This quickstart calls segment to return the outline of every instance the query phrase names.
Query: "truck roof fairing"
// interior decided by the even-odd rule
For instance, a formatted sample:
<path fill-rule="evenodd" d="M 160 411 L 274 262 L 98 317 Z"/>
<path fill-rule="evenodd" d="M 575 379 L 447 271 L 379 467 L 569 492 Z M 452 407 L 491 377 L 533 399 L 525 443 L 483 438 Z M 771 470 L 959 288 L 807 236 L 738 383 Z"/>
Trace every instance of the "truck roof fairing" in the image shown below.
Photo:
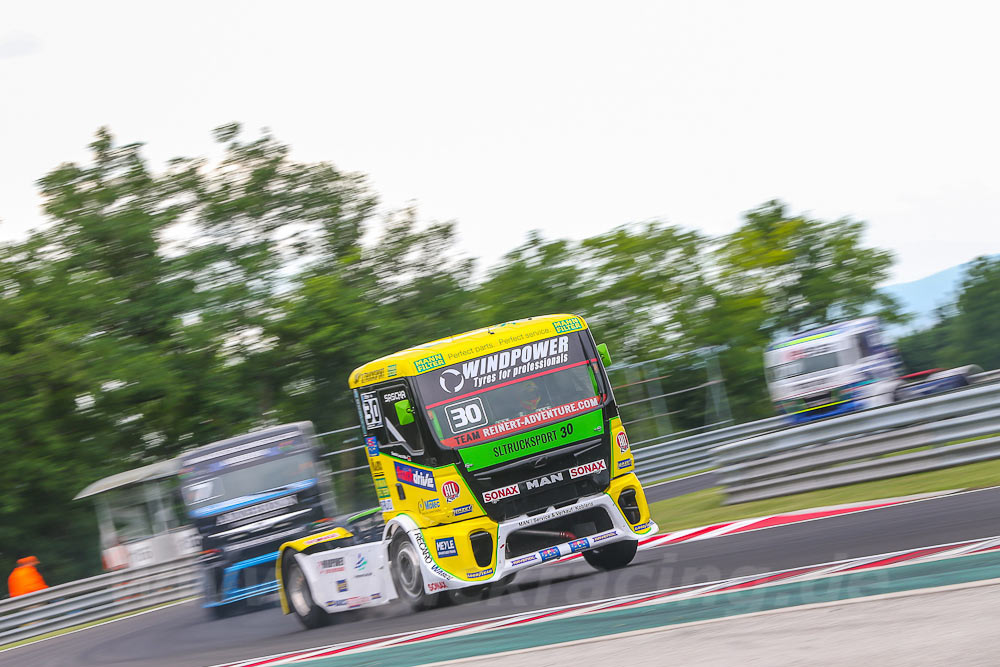
<path fill-rule="evenodd" d="M 583 317 L 570 314 L 554 314 L 512 321 L 475 330 L 412 347 L 367 363 L 354 370 L 350 375 L 349 384 L 352 389 L 398 377 L 415 376 L 430 370 L 490 353 L 510 349 L 559 334 L 586 330 L 588 326 Z"/>

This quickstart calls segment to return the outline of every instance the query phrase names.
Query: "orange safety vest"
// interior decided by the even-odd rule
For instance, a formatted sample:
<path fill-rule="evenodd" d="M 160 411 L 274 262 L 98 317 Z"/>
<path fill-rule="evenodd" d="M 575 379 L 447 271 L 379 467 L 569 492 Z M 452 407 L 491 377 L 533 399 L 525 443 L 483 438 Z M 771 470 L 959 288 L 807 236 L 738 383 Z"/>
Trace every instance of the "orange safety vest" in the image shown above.
<path fill-rule="evenodd" d="M 41 575 L 35 567 L 39 561 L 34 556 L 18 559 L 18 564 L 8 578 L 8 587 L 10 598 L 44 589 L 48 587 Z"/>

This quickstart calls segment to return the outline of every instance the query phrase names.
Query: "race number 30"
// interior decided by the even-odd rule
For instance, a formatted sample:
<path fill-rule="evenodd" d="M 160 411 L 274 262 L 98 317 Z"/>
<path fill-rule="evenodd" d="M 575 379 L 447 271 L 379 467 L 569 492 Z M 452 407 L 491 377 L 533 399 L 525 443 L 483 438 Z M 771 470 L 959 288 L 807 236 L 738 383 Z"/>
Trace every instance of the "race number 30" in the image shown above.
<path fill-rule="evenodd" d="M 465 431 L 485 425 L 488 421 L 481 400 L 477 397 L 447 406 L 446 412 L 452 432 L 457 433 Z"/>
<path fill-rule="evenodd" d="M 361 400 L 364 418 L 367 429 L 378 428 L 382 426 L 382 417 L 376 394 L 375 392 L 361 394 Z"/>

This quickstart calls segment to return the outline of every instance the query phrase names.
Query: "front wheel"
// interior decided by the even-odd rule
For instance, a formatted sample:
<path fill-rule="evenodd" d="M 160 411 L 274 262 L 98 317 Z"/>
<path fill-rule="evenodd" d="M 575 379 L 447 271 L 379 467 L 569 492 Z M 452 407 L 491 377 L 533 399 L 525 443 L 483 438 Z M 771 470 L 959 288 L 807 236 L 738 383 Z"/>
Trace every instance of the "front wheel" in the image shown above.
<path fill-rule="evenodd" d="M 400 598 L 416 610 L 428 609 L 438 605 L 441 600 L 441 593 L 426 593 L 425 586 L 420 564 L 420 557 L 414 544 L 405 533 L 399 533 L 391 542 L 389 551 L 390 559 L 390 570 L 396 590 Z"/>
<path fill-rule="evenodd" d="M 329 615 L 326 611 L 315 604 L 307 581 L 299 563 L 295 560 L 293 555 L 289 553 L 286 557 L 290 560 L 284 569 L 284 576 L 282 584 L 285 589 L 285 594 L 292 610 L 303 625 L 308 629 L 312 629 L 324 626 L 329 623 Z"/>
<path fill-rule="evenodd" d="M 625 540 L 583 552 L 583 556 L 590 565 L 600 570 L 612 570 L 624 568 L 632 562 L 637 551 L 638 541 L 632 540 Z"/>

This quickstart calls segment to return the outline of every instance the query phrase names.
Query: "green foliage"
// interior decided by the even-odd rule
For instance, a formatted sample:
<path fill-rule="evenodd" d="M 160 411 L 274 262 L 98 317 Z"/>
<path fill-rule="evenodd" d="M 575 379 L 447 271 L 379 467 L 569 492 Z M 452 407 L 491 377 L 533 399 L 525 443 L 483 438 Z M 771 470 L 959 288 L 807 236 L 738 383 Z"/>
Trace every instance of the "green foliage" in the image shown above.
<path fill-rule="evenodd" d="M 70 500 L 84 486 L 107 475 L 178 454 L 182 449 L 268 424 L 309 418 L 322 430 L 354 425 L 358 417 L 345 386 L 350 371 L 367 360 L 443 336 L 530 315 L 558 312 L 583 313 L 619 363 L 683 353 L 669 363 L 642 371 L 661 375 L 665 391 L 704 382 L 704 371 L 691 371 L 692 352 L 707 345 L 725 346 L 720 359 L 734 413 L 742 419 L 770 415 L 762 374 L 762 349 L 773 332 L 874 309 L 895 319 L 894 306 L 873 292 L 892 260 L 887 252 L 862 247 L 862 224 L 845 220 L 828 223 L 788 215 L 777 201 L 750 212 L 737 232 L 717 240 L 662 222 L 625 226 L 580 242 L 546 239 L 536 232 L 477 279 L 474 261 L 458 252 L 453 222 L 419 225 L 415 210 L 394 211 L 375 221 L 377 200 L 361 175 L 343 172 L 328 163 L 302 163 L 269 134 L 246 140 L 238 123 L 215 130 L 220 159 L 178 158 L 160 173 L 148 168 L 139 144 L 117 145 L 108 130 L 99 130 L 85 164 L 62 164 L 38 181 L 50 223 L 25 240 L 0 246 L 0 452 L 0 563 L 10 568 L 21 550 L 40 556 L 53 583 L 95 573 L 99 561 L 92 506 Z M 996 320 L 986 287 L 996 281 L 996 266 L 983 266 L 975 272 L 958 312 L 979 322 Z M 674 423 L 685 428 L 707 419 L 703 395 L 689 394 L 668 403 L 686 413 Z M 955 326 L 955 340 L 975 351 L 975 326 Z"/>
<path fill-rule="evenodd" d="M 758 299 L 761 310 L 761 325 L 770 336 L 782 330 L 792 331 L 867 314 L 876 314 L 889 323 L 903 321 L 897 305 L 890 296 L 878 293 L 875 287 L 887 278 L 892 261 L 891 252 L 862 247 L 861 237 L 864 227 L 862 223 L 845 219 L 828 223 L 799 216 L 790 216 L 781 202 L 773 201 L 746 213 L 744 225 L 724 239 L 719 250 L 723 289 L 728 293 Z"/>
<path fill-rule="evenodd" d="M 691 349 L 693 341 L 685 340 L 681 314 L 691 308 L 691 301 L 703 287 L 705 278 L 702 268 L 705 239 L 695 232 L 656 223 L 649 223 L 635 227 L 622 227 L 584 241 L 583 248 L 587 251 L 596 289 L 589 299 L 590 322 L 602 332 L 602 337 L 614 341 L 618 359 L 632 361 Z"/>
<path fill-rule="evenodd" d="M 1000 336 L 1000 257 L 980 257 L 972 262 L 963 280 L 955 303 L 938 310 L 935 325 L 903 337 L 898 343 L 901 355 L 907 367 L 912 370 L 973 364 L 985 369 L 1000 368 L 1000 352 L 995 342 Z"/>
<path fill-rule="evenodd" d="M 1000 368 L 1000 349 L 996 343 L 1000 338 L 1000 258 L 980 257 L 969 268 L 956 304 L 957 310 L 955 317 L 954 342 L 955 347 L 954 358 L 957 364 L 977 364 L 985 369 Z"/>
<path fill-rule="evenodd" d="M 490 269 L 474 294 L 479 306 L 479 318 L 486 325 L 554 312 L 575 312 L 584 310 L 586 296 L 593 288 L 590 277 L 586 275 L 578 245 L 566 240 L 546 241 L 538 231 L 533 231 L 525 243 L 506 254 L 498 264 Z"/>
<path fill-rule="evenodd" d="M 914 371 L 950 366 L 952 359 L 951 341 L 954 337 L 954 319 L 944 311 L 947 309 L 938 309 L 938 319 L 931 327 L 903 336 L 896 341 L 896 345 L 901 357 L 905 368 Z"/>

